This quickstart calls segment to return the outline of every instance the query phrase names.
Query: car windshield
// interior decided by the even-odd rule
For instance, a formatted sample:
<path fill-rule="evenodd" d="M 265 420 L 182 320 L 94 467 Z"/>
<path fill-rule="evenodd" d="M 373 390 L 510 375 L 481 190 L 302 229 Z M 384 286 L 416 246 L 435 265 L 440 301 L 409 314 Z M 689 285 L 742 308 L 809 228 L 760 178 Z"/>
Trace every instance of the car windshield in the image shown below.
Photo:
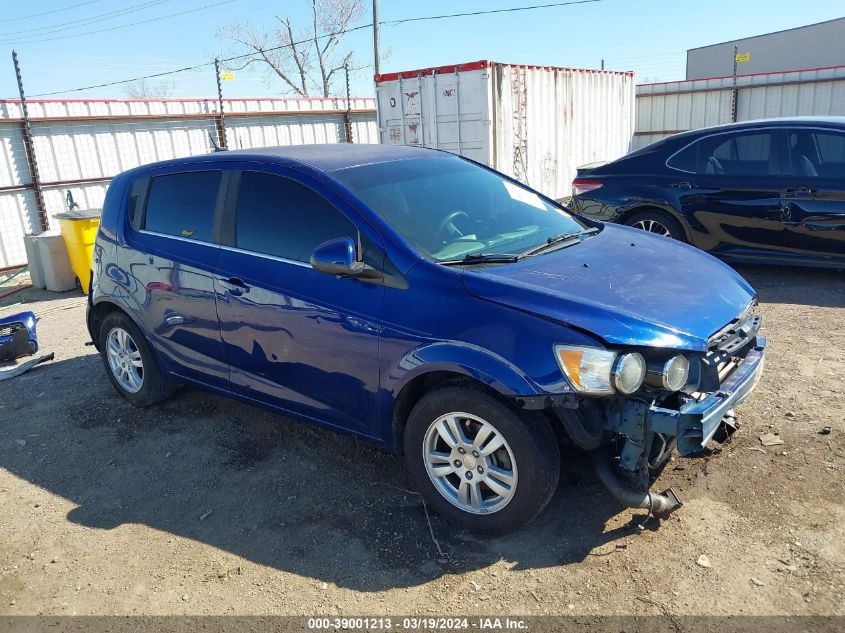
<path fill-rule="evenodd" d="M 366 203 L 421 253 L 437 261 L 453 261 L 480 254 L 487 256 L 523 253 L 547 242 L 556 235 L 581 232 L 586 227 L 562 208 L 545 200 L 534 192 L 495 173 L 455 156 L 386 162 L 340 170 L 331 174 Z"/>

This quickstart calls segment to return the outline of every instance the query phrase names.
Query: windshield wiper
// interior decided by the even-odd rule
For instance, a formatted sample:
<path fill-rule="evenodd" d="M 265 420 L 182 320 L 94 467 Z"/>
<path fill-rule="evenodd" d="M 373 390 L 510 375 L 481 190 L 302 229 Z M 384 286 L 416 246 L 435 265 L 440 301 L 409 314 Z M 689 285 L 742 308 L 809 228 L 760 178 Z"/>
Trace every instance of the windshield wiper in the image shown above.
<path fill-rule="evenodd" d="M 584 230 L 554 235 L 548 238 L 545 243 L 532 248 L 520 254 L 518 257 L 527 257 L 539 254 L 557 246 L 562 247 L 567 242 L 574 243 L 575 238 L 593 234 L 598 232 L 598 228 L 593 227 Z"/>
<path fill-rule="evenodd" d="M 460 259 L 452 260 L 444 260 L 437 263 L 447 266 L 458 265 L 466 265 L 480 263 L 511 263 L 519 261 L 522 255 L 510 254 L 488 253 L 469 253 Z"/>

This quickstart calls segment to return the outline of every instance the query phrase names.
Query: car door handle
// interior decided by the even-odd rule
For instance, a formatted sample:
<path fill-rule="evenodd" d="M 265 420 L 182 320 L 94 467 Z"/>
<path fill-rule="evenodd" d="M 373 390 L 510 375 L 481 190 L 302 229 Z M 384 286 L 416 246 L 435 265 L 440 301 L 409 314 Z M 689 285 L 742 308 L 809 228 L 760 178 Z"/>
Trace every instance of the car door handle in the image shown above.
<path fill-rule="evenodd" d="M 244 281 L 237 277 L 231 277 L 226 279 L 221 279 L 220 282 L 226 289 L 229 294 L 233 296 L 240 296 L 249 290 L 249 286 Z"/>
<path fill-rule="evenodd" d="M 786 190 L 786 195 L 790 197 L 805 197 L 813 195 L 816 193 L 816 190 L 806 186 L 799 186 L 801 187 L 791 188 Z"/>
<path fill-rule="evenodd" d="M 668 185 L 673 188 L 682 189 L 686 190 L 695 188 L 698 186 L 686 181 L 682 181 L 684 182 L 674 183 Z"/>

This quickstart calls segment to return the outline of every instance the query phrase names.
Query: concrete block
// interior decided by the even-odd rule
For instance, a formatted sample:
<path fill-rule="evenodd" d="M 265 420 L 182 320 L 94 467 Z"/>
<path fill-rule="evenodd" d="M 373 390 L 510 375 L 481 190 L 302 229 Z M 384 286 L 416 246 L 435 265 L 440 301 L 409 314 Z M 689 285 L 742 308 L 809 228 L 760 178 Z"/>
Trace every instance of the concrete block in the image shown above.
<path fill-rule="evenodd" d="M 76 287 L 76 277 L 72 270 L 66 246 L 61 234 L 58 230 L 44 232 L 34 237 L 37 245 L 38 258 L 43 272 L 44 287 L 48 290 L 60 292 L 71 290 Z"/>
<path fill-rule="evenodd" d="M 24 242 L 30 276 L 33 287 L 43 289 L 46 287 L 44 279 L 44 272 L 43 267 L 38 249 L 38 235 L 28 234 L 24 236 Z"/>

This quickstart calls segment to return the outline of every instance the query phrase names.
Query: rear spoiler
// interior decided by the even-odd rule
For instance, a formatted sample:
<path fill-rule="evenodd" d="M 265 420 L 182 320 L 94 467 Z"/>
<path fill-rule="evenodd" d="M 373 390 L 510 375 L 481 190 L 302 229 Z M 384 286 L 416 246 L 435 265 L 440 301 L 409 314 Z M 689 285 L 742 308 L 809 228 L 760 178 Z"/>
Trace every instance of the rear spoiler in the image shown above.
<path fill-rule="evenodd" d="M 589 163 L 579 166 L 575 169 L 578 175 L 582 175 L 588 173 L 597 168 L 606 165 L 609 161 L 596 161 L 598 162 Z"/>

